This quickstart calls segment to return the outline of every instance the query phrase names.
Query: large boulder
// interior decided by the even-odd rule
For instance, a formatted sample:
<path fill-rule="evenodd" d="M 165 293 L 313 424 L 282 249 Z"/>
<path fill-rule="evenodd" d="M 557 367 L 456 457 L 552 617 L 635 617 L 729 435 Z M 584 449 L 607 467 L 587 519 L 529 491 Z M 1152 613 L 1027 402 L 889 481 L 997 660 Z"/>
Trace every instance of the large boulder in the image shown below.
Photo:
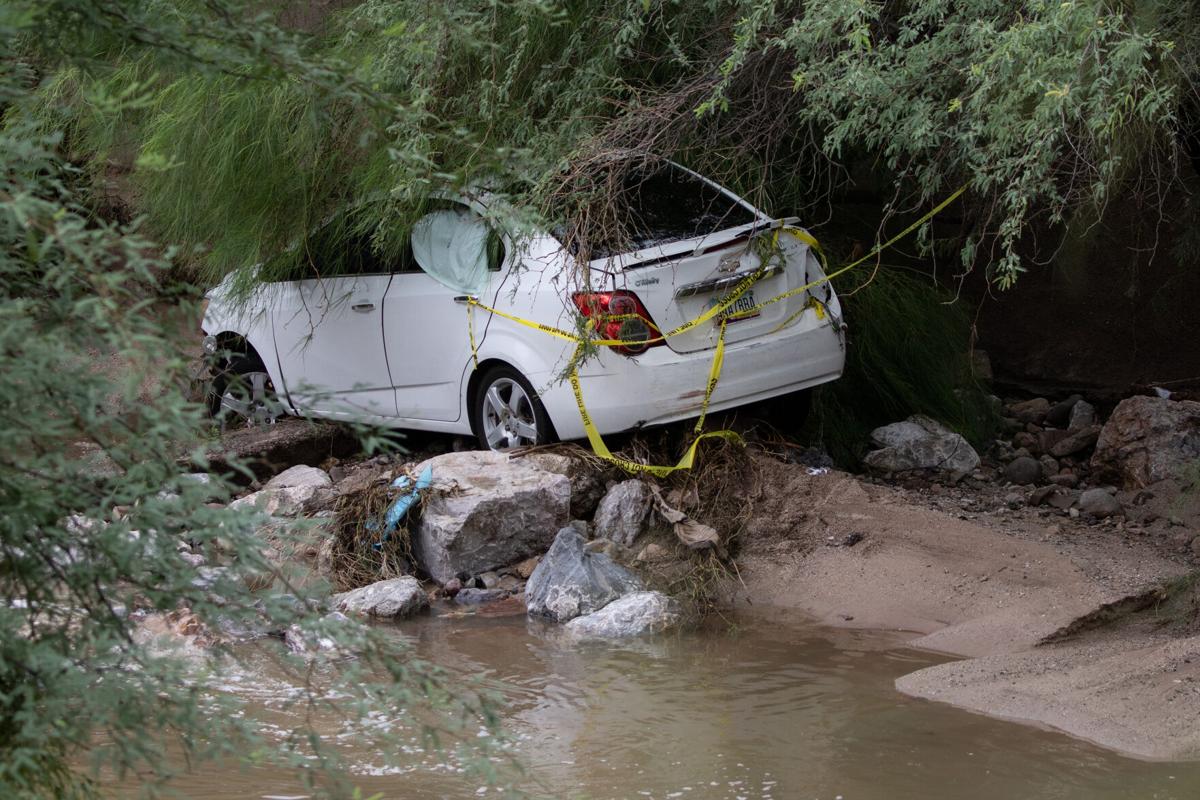
<path fill-rule="evenodd" d="M 333 595 L 330 599 L 331 604 L 337 611 L 381 618 L 401 618 L 411 616 L 428 606 L 428 597 L 417 579 L 411 576 L 402 577 L 380 581 L 354 590 Z"/>
<path fill-rule="evenodd" d="M 594 520 L 595 535 L 627 546 L 632 545 L 643 530 L 653 502 L 653 496 L 649 485 L 642 480 L 630 479 L 617 484 L 607 492 L 596 509 Z"/>
<path fill-rule="evenodd" d="M 573 520 L 591 517 L 601 499 L 605 493 L 605 485 L 600 472 L 588 461 L 582 458 L 553 453 L 530 453 L 520 458 L 547 471 L 565 475 L 571 482 L 571 500 L 570 515 Z"/>
<path fill-rule="evenodd" d="M 575 618 L 566 624 L 566 629 L 575 636 L 586 638 L 625 638 L 660 633 L 678 624 L 681 619 L 675 602 L 664 594 L 654 591 L 642 591 L 628 594 L 611 602 L 596 612 Z"/>
<path fill-rule="evenodd" d="M 569 518 L 571 483 L 566 475 L 549 471 L 524 458 L 510 458 L 503 453 L 472 451 L 440 455 L 424 462 L 413 471 L 419 475 L 427 466 L 432 468 L 433 490 L 425 498 L 419 523 L 411 535 L 415 561 L 434 579 L 444 584 L 461 573 L 474 575 L 513 563 L 546 550 Z"/>
<path fill-rule="evenodd" d="M 907 420 L 878 428 L 871 432 L 871 442 L 880 448 L 867 454 L 863 460 L 867 468 L 880 473 L 891 473 L 919 469 L 932 469 L 957 474 L 967 474 L 980 465 L 979 455 L 963 437 L 931 418 L 921 415 L 914 415 Z"/>
<path fill-rule="evenodd" d="M 556 536 L 553 545 L 531 575 L 526 586 L 526 605 L 529 614 L 563 622 L 598 610 L 619 597 L 642 589 L 641 581 L 631 572 L 615 562 L 607 554 L 587 551 L 585 539 L 575 527 L 563 527 Z"/>
<path fill-rule="evenodd" d="M 1185 469 L 1200 460 L 1200 402 L 1171 400 L 1162 398 L 1138 396 L 1125 399 L 1119 403 L 1101 430 L 1091 464 L 1101 478 L 1120 482 L 1128 488 L 1141 488 L 1165 479 L 1179 478 Z"/>

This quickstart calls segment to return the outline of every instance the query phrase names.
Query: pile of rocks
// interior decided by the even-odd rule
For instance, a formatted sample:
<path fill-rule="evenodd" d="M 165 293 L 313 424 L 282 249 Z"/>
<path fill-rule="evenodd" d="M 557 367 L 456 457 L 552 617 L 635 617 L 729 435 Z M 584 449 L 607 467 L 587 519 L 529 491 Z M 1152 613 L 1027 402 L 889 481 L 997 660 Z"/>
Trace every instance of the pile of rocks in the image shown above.
<path fill-rule="evenodd" d="M 256 508 L 270 517 L 261 530 L 264 549 L 281 574 L 330 576 L 330 553 L 334 543 L 333 510 L 339 498 L 371 486 L 385 486 L 403 471 L 415 475 L 430 467 L 434 482 L 409 522 L 413 574 L 395 576 L 329 596 L 328 606 L 336 613 L 398 621 L 428 610 L 432 599 L 495 610 L 498 606 L 561 623 L 577 636 L 623 637 L 659 632 L 680 622 L 680 608 L 671 598 L 650 589 L 633 565 L 681 558 L 669 546 L 641 541 L 644 531 L 653 524 L 655 499 L 648 484 L 634 479 L 605 485 L 597 474 L 577 460 L 558 455 L 534 454 L 517 457 L 497 453 L 468 451 L 443 454 L 414 465 L 397 465 L 378 458 L 351 468 L 336 466 L 330 473 L 312 466 L 294 466 L 231 504 L 238 508 Z M 189 554 L 200 571 L 212 568 L 202 554 Z M 275 583 L 268 575 L 258 590 Z"/>
<path fill-rule="evenodd" d="M 876 429 L 870 436 L 875 449 L 863 459 L 869 473 L 914 489 L 965 481 L 966 488 L 1007 487 L 1006 503 L 1032 506 L 1083 519 L 1106 519 L 1134 514 L 1139 522 L 1153 521 L 1154 511 L 1138 508 L 1155 495 L 1150 486 L 1162 494 L 1175 495 L 1189 470 L 1200 471 L 1200 402 L 1136 395 L 1120 402 L 1105 422 L 1094 405 L 1078 394 L 1059 400 L 1040 397 L 995 402 L 1000 410 L 1003 435 L 980 455 L 958 434 L 929 418 L 917 416 Z M 1160 485 L 1174 480 L 1174 488 Z"/>
<path fill-rule="evenodd" d="M 1043 397 L 1008 403 L 1003 408 L 1002 424 L 1010 439 L 997 441 L 992 453 L 1003 465 L 1002 475 L 1008 482 L 1019 485 L 1031 485 L 1047 483 L 1074 489 L 1088 479 L 1090 455 L 1102 430 L 1096 408 L 1078 394 L 1054 403 Z"/>

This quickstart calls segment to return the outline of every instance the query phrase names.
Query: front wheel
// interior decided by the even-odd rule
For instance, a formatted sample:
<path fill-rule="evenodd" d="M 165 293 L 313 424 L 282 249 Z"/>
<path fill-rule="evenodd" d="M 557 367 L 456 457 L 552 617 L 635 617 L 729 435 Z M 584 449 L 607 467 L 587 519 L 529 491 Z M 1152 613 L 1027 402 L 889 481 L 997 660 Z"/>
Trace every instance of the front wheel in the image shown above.
<path fill-rule="evenodd" d="M 282 414 L 283 409 L 277 398 L 269 375 L 255 358 L 245 356 L 236 356 L 216 373 L 210 385 L 207 400 L 209 413 L 223 429 L 240 425 L 271 424 Z"/>
<path fill-rule="evenodd" d="M 523 376 L 512 367 L 496 366 L 488 369 L 480 381 L 472 402 L 472 421 L 482 448 L 499 451 L 525 446 L 553 442 L 556 437 L 550 420 L 537 393 Z"/>

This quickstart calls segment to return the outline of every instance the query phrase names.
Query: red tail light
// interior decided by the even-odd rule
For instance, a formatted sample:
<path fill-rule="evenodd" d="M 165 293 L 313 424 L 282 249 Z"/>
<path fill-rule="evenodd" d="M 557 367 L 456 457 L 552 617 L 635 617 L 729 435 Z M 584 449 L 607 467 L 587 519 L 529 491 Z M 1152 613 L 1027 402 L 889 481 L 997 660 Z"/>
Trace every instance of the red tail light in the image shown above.
<path fill-rule="evenodd" d="M 573 294 L 572 299 L 579 310 L 586 318 L 594 320 L 596 329 L 602 338 L 607 339 L 645 343 L 619 346 L 613 346 L 613 350 L 626 355 L 635 355 L 645 352 L 649 347 L 664 344 L 663 340 L 649 341 L 661 337 L 660 332 L 640 300 L 633 292 L 622 290 L 607 292 L 580 292 Z"/>

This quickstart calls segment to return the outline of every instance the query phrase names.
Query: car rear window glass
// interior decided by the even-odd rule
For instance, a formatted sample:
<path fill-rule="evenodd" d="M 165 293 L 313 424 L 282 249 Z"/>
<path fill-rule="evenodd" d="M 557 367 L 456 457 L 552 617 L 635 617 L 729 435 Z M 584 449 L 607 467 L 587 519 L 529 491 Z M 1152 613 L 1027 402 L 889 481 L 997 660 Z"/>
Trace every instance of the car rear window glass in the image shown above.
<path fill-rule="evenodd" d="M 639 250 L 703 236 L 755 222 L 755 214 L 724 192 L 678 167 L 668 165 L 652 169 L 636 168 L 625 175 L 616 203 L 619 230 L 592 245 L 593 257 L 604 258 L 621 253 Z"/>

